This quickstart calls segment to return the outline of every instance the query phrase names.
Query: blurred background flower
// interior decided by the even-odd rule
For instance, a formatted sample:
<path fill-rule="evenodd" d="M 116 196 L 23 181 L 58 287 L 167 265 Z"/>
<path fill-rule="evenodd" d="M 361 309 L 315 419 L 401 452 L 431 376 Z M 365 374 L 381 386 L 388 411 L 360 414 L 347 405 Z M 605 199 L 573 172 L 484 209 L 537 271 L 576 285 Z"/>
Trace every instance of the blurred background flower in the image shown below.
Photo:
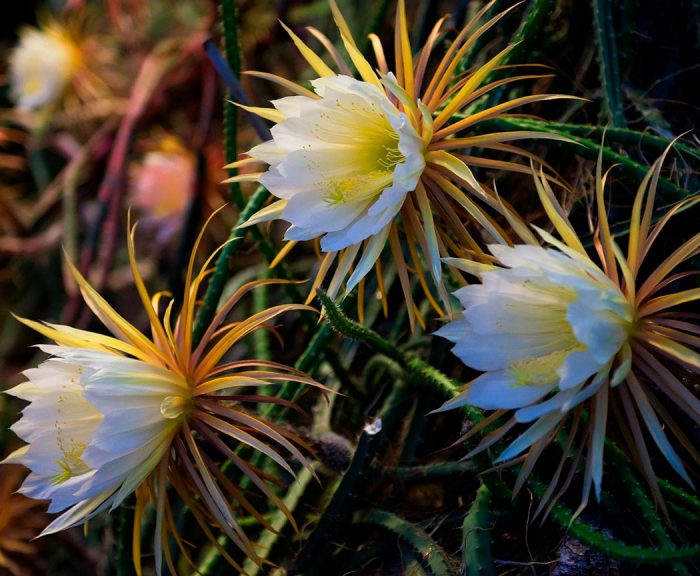
<path fill-rule="evenodd" d="M 140 221 L 147 227 L 152 226 L 156 228 L 159 242 L 163 242 L 179 231 L 183 223 L 183 217 L 194 196 L 196 180 L 196 160 L 192 153 L 188 151 L 176 136 L 165 134 L 158 137 L 144 154 L 140 162 L 132 165 L 131 170 L 130 188 L 128 201 L 141 216 Z"/>

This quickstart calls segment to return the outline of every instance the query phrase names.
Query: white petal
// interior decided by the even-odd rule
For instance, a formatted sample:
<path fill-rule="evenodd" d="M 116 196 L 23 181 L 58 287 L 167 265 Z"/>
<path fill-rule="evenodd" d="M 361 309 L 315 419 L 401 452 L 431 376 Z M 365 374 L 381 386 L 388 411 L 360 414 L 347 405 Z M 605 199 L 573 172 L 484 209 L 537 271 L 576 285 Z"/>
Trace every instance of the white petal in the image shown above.
<path fill-rule="evenodd" d="M 509 374 L 503 371 L 493 371 L 483 374 L 471 382 L 465 396 L 466 403 L 484 409 L 511 409 L 526 406 L 542 398 L 552 390 L 550 386 L 526 386 L 518 384 Z"/>
<path fill-rule="evenodd" d="M 562 364 L 557 371 L 559 378 L 559 389 L 566 390 L 579 386 L 589 377 L 600 370 L 606 363 L 599 363 L 589 350 L 579 350 L 569 353 Z"/>
<path fill-rule="evenodd" d="M 590 299 L 580 298 L 568 306 L 567 317 L 578 340 L 588 347 L 593 358 L 602 365 L 612 358 L 622 347 L 628 338 L 626 327 L 619 318 L 607 309 L 595 309 L 590 303 Z"/>
<path fill-rule="evenodd" d="M 55 533 L 85 522 L 107 508 L 111 502 L 110 497 L 113 493 L 107 490 L 105 493 L 98 495 L 93 498 L 83 501 L 76 505 L 54 520 L 41 532 L 40 536 Z"/>

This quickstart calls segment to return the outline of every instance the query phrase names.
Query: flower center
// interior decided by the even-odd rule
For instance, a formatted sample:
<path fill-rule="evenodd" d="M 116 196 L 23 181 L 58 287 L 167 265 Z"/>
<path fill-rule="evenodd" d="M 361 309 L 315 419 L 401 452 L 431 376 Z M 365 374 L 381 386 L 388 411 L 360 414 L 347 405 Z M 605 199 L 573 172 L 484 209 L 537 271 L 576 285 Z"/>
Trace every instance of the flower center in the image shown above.
<path fill-rule="evenodd" d="M 540 356 L 531 356 L 515 362 L 508 367 L 508 372 L 515 382 L 517 386 L 545 386 L 552 385 L 558 381 L 559 377 L 557 371 L 566 359 L 569 354 L 576 351 L 585 350 L 586 346 L 573 344 L 565 348 Z"/>
<path fill-rule="evenodd" d="M 176 419 L 190 412 L 192 405 L 192 399 L 181 396 L 167 396 L 162 400 L 160 407 L 160 411 L 163 416 L 168 419 Z"/>
<path fill-rule="evenodd" d="M 366 166 L 365 171 L 357 172 L 351 176 L 339 177 L 331 177 L 326 183 L 326 194 L 323 200 L 330 206 L 359 202 L 373 199 L 392 183 L 394 171 L 397 165 L 403 163 L 406 159 L 399 149 L 399 136 L 387 122 L 387 125 L 379 138 L 375 135 L 371 137 L 363 135 L 357 138 L 359 145 L 348 151 L 349 155 L 354 156 L 353 163 L 357 166 Z M 360 128 L 357 133 L 362 133 Z"/>
<path fill-rule="evenodd" d="M 59 444 L 59 448 L 64 458 L 55 461 L 60 470 L 52 477 L 51 481 L 53 485 L 62 484 L 74 476 L 87 472 L 89 469 L 81 457 L 87 445 L 83 442 L 73 441 L 68 442 L 59 436 L 58 440 Z"/>

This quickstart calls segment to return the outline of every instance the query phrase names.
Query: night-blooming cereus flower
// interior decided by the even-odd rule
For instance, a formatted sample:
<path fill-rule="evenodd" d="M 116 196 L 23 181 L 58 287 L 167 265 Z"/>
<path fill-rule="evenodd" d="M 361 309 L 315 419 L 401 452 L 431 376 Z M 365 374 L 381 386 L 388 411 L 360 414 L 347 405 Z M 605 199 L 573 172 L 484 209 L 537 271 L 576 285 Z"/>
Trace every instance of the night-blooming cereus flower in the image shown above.
<path fill-rule="evenodd" d="M 465 150 L 475 147 L 529 155 L 525 151 L 505 143 L 526 138 L 560 138 L 549 134 L 528 131 L 492 133 L 459 138 L 461 132 L 485 120 L 496 118 L 521 105 L 564 97 L 540 94 L 524 96 L 486 108 L 472 108 L 476 101 L 501 85 L 542 76 L 524 75 L 487 82 L 493 72 L 506 61 L 511 45 L 482 66 L 462 75 L 458 66 L 475 42 L 511 10 L 504 11 L 479 28 L 479 21 L 494 3 L 489 3 L 456 37 L 430 77 L 426 78 L 427 63 L 441 32 L 445 17 L 437 23 L 415 62 L 410 44 L 404 0 L 398 2 L 395 29 L 395 62 L 391 70 L 378 37 L 371 36 L 378 71 L 363 57 L 334 1 L 330 5 L 346 50 L 360 79 L 354 78 L 350 66 L 322 33 L 310 27 L 310 32 L 323 43 L 340 74 L 336 73 L 293 32 L 287 29 L 293 41 L 318 77 L 311 81 L 313 92 L 278 76 L 260 72 L 248 73 L 277 83 L 296 94 L 272 102 L 274 108 L 245 108 L 274 123 L 272 139 L 249 150 L 247 158 L 227 166 L 231 169 L 266 162 L 268 170 L 232 177 L 228 182 L 258 181 L 279 199 L 251 217 L 248 225 L 279 218 L 290 223 L 284 254 L 299 240 L 318 240 L 325 255 L 311 291 L 311 297 L 336 263 L 328 288 L 329 295 L 335 298 L 344 281 L 346 292 L 355 288 L 375 266 L 379 293 L 387 310 L 379 258 L 388 240 L 406 300 L 411 323 L 422 320 L 413 301 L 408 270 L 411 266 L 435 311 L 443 313 L 428 284 L 425 272 L 427 268 L 444 304 L 449 300 L 442 281 L 441 257 L 467 254 L 488 260 L 470 229 L 474 223 L 494 242 L 509 243 L 508 235 L 486 212 L 487 207 L 509 220 L 518 220 L 512 209 L 472 175 L 471 167 L 494 167 L 504 170 L 523 171 L 523 165 L 467 155 Z"/>
<path fill-rule="evenodd" d="M 57 23 L 52 22 L 43 29 L 28 27 L 21 30 L 18 44 L 11 53 L 9 60 L 10 92 L 18 107 L 25 110 L 35 110 L 58 102 L 63 96 L 71 80 L 82 64 L 82 53 L 69 32 Z"/>
<path fill-rule="evenodd" d="M 293 475 L 288 456 L 309 465 L 299 448 L 299 438 L 245 407 L 277 400 L 251 394 L 249 389 L 287 381 L 320 386 L 304 374 L 275 362 L 244 358 L 222 363 L 225 354 L 243 338 L 289 310 L 313 310 L 306 306 L 290 304 L 276 305 L 230 324 L 225 321 L 240 298 L 256 287 L 280 281 L 268 280 L 245 284 L 224 303 L 198 343 L 192 342 L 198 292 L 212 258 L 193 278 L 195 248 L 189 264 L 181 312 L 176 319 L 172 318 L 173 300 L 163 306 L 164 293 L 149 296 L 136 265 L 132 230 L 128 244 L 131 270 L 150 325 L 151 335 L 147 336 L 123 318 L 70 266 L 87 304 L 114 336 L 108 336 L 64 326 L 21 320 L 56 343 L 40 347 L 52 356 L 37 368 L 25 371 L 28 380 L 7 392 L 30 402 L 12 430 L 28 443 L 5 460 L 22 464 L 31 470 L 20 491 L 31 498 L 50 500 L 49 513 L 63 512 L 42 533 L 48 534 L 80 524 L 102 511 L 115 508 L 130 494 L 136 492 L 134 542 L 138 543 L 144 507 L 150 502 L 156 507 L 154 547 L 157 573 L 161 572 L 163 552 L 172 574 L 178 573 L 172 565 L 167 536 L 172 533 L 181 552 L 189 558 L 187 547 L 177 534 L 168 490 L 176 491 L 206 535 L 213 539 L 212 524 L 218 528 L 255 562 L 261 560 L 236 519 L 239 509 L 270 526 L 252 503 L 218 468 L 227 460 L 293 521 L 290 512 L 266 483 L 275 479 L 247 463 L 235 448 L 242 444 L 259 452 Z M 139 547 L 135 545 L 134 558 L 137 573 L 141 575 Z"/>
<path fill-rule="evenodd" d="M 695 424 L 700 423 L 700 401 L 681 379 L 682 370 L 700 373 L 700 325 L 675 307 L 700 300 L 698 287 L 671 292 L 671 286 L 693 273 L 676 269 L 700 253 L 700 232 L 665 258 L 658 267 L 643 278 L 640 271 L 653 243 L 675 212 L 699 199 L 689 199 L 670 210 L 654 227 L 651 223 L 656 186 L 664 156 L 651 167 L 640 185 L 632 211 L 626 256 L 612 238 L 603 199 L 604 182 L 599 158 L 596 180 L 598 227 L 594 238 L 600 266 L 589 257 L 544 177 L 534 177 L 543 206 L 563 242 L 538 229 L 548 248 L 535 245 L 489 247 L 501 267 L 454 259 L 450 263 L 481 278 L 481 284 L 464 287 L 455 293 L 464 308 L 462 316 L 436 332 L 455 343 L 453 351 L 465 364 L 484 373 L 466 386 L 463 392 L 439 409 L 444 410 L 468 404 L 497 412 L 470 431 L 470 435 L 502 418 L 509 410 L 516 410 L 506 423 L 484 439 L 474 452 L 483 450 L 503 438 L 518 423 L 529 423 L 528 429 L 506 447 L 497 458 L 500 463 L 524 457 L 516 485 L 519 489 L 544 449 L 562 430 L 568 433 L 567 447 L 540 506 L 541 510 L 558 485 L 565 461 L 576 442 L 587 449 L 582 505 L 586 505 L 592 485 L 599 498 L 603 474 L 603 451 L 607 430 L 613 427 L 627 439 L 654 495 L 664 506 L 646 445 L 651 438 L 673 469 L 692 486 L 684 464 L 667 436 L 668 430 L 696 463 L 700 456 L 665 406 L 673 404 Z M 571 465 L 578 465 L 580 451 Z"/>

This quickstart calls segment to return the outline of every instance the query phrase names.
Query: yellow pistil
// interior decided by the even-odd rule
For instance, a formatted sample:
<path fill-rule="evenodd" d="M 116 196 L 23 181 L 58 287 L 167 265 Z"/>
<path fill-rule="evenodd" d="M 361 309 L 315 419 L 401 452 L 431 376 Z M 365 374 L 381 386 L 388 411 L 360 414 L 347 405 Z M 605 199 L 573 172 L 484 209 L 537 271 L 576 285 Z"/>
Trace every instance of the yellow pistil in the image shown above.
<path fill-rule="evenodd" d="M 61 470 L 53 476 L 51 481 L 53 485 L 62 484 L 74 476 L 89 470 L 87 466 L 81 458 L 86 446 L 84 442 L 71 442 L 70 447 L 66 447 L 64 440 L 59 435 L 58 439 L 59 447 L 64 459 L 54 461 Z"/>
<path fill-rule="evenodd" d="M 557 371 L 570 353 L 587 349 L 584 345 L 578 344 L 563 349 L 557 350 L 549 354 L 540 356 L 529 356 L 510 365 L 507 370 L 508 373 L 516 383 L 515 386 L 549 386 L 557 382 L 559 378 Z"/>

